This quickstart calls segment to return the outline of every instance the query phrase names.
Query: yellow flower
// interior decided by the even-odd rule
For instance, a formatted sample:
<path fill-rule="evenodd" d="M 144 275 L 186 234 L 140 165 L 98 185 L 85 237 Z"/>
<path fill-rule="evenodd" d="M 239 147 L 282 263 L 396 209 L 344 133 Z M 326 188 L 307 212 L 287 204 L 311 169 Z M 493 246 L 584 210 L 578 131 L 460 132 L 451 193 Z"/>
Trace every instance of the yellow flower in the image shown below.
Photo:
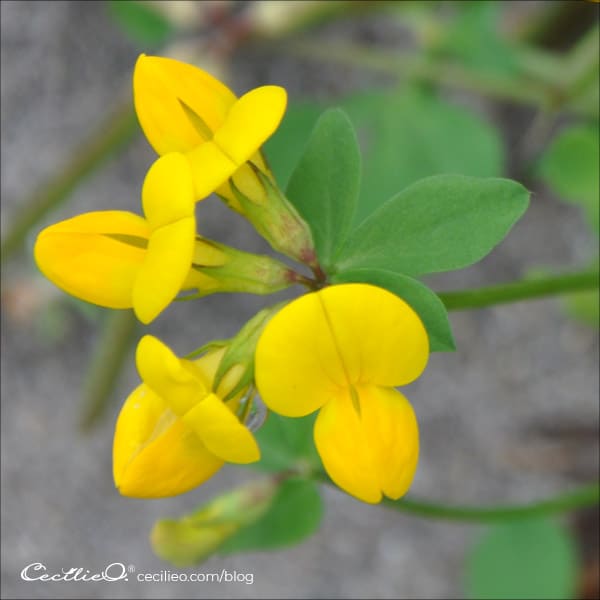
<path fill-rule="evenodd" d="M 256 350 L 256 384 L 264 402 L 274 412 L 290 417 L 301 417 L 320 409 L 314 428 L 315 443 L 329 477 L 340 487 L 365 502 L 378 503 L 384 495 L 394 499 L 401 497 L 411 484 L 418 460 L 418 427 L 412 407 L 404 396 L 393 388 L 412 382 L 424 370 L 429 354 L 428 336 L 420 319 L 404 301 L 386 290 L 368 284 L 346 284 L 328 287 L 295 300 L 272 318 L 263 331 Z"/>
<path fill-rule="evenodd" d="M 269 85 L 253 89 L 238 99 L 225 85 L 199 68 L 170 58 L 141 55 L 136 64 L 133 77 L 134 103 L 139 122 L 148 140 L 159 155 L 174 152 L 184 153 L 192 168 L 195 198 L 200 201 L 215 191 L 233 209 L 247 218 L 274 249 L 316 269 L 316 255 L 310 229 L 278 187 L 260 150 L 261 146 L 276 130 L 285 111 L 288 96 L 282 87 Z"/>
<path fill-rule="evenodd" d="M 182 154 L 172 153 L 157 160 L 147 174 L 142 191 L 142 202 L 146 218 L 124 211 L 102 211 L 83 214 L 48 227 L 39 234 L 34 247 L 34 257 L 42 273 L 67 293 L 96 304 L 111 308 L 134 308 L 137 317 L 144 323 L 149 323 L 172 301 L 188 280 L 193 287 L 194 277 L 190 272 L 195 246 L 195 206 L 189 165 Z"/>
<path fill-rule="evenodd" d="M 169 296 L 161 296 L 160 292 L 168 289 L 166 285 L 157 291 L 150 289 L 150 285 L 158 286 L 173 274 L 160 264 L 164 259 L 179 260 L 179 256 L 158 256 L 156 260 L 148 265 L 145 260 L 152 231 L 148 222 L 138 215 L 123 211 L 100 211 L 80 215 L 48 227 L 39 234 L 34 250 L 39 269 L 56 285 L 73 296 L 107 308 L 121 309 L 134 307 L 133 289 L 138 289 L 136 312 L 141 319 L 151 320 L 153 310 L 157 315 L 170 301 Z M 296 275 L 284 264 L 271 257 L 244 252 L 196 235 L 194 241 L 193 254 L 180 290 L 196 290 L 195 298 L 218 292 L 243 292 L 263 295 L 275 292 L 290 286 L 296 281 Z M 150 271 L 147 282 L 137 283 L 143 268 Z"/>
<path fill-rule="evenodd" d="M 134 71 L 133 82 L 135 109 L 142 128 L 149 142 L 159 155 L 175 152 L 185 153 L 192 166 L 196 199 L 201 200 L 216 190 L 238 210 L 239 206 L 227 182 L 235 174 L 236 185 L 261 202 L 265 193 L 263 187 L 258 184 L 252 170 L 246 163 L 251 160 L 257 168 L 269 175 L 268 168 L 258 150 L 277 128 L 285 112 L 287 97 L 285 90 L 278 86 L 263 86 L 252 90 L 238 99 L 227 87 L 209 74 L 194 66 L 169 58 L 140 55 Z"/>
<path fill-rule="evenodd" d="M 225 375 L 217 390 L 212 391 L 213 379 L 225 349 L 212 351 L 195 361 L 180 359 L 166 346 L 153 336 L 144 336 L 137 347 L 136 363 L 143 383 L 135 389 L 125 401 L 117 421 L 113 449 L 113 474 L 116 486 L 123 495 L 141 498 L 155 498 L 177 495 L 193 489 L 211 477 L 225 462 L 244 463 L 255 462 L 260 456 L 258 446 L 252 434 L 238 419 L 235 413 L 239 406 L 243 391 L 227 402 L 221 400 L 236 386 L 239 376 L 235 368 Z"/>

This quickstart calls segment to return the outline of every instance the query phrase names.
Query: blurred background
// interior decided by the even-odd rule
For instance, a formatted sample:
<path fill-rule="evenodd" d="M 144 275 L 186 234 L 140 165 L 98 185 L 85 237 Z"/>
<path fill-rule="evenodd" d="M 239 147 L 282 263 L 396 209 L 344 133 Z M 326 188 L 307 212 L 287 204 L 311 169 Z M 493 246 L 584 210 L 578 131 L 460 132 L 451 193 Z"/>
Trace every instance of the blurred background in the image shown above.
<path fill-rule="evenodd" d="M 18 575 L 27 564 L 40 561 L 53 571 L 78 565 L 96 571 L 115 561 L 133 565 L 139 573 L 175 569 L 154 556 L 147 538 L 155 519 L 182 514 L 252 477 L 252 471 L 228 466 L 201 488 L 174 499 L 143 501 L 121 498 L 112 485 L 111 436 L 121 403 L 137 382 L 132 350 L 142 330 L 127 313 L 111 313 L 68 297 L 39 275 L 32 258 L 32 245 L 40 228 L 81 212 L 111 208 L 138 211 L 141 182 L 155 156 L 140 132 L 131 106 L 131 74 L 139 53 L 168 55 L 197 64 L 228 83 L 237 94 L 267 83 L 285 86 L 291 101 L 286 121 L 267 149 L 275 170 L 285 184 L 319 113 L 327 106 L 343 105 L 355 123 L 365 158 L 360 217 L 420 177 L 446 172 L 516 178 L 533 191 L 531 207 L 504 242 L 480 263 L 462 271 L 427 278 L 435 290 L 461 289 L 590 267 L 597 256 L 598 5 L 587 2 L 32 2 L 1 2 L 2 260 L 2 596 L 8 598 L 322 598 L 460 598 L 474 595 L 470 571 L 489 532 L 485 526 L 430 520 L 363 504 L 334 489 L 324 489 L 325 513 L 321 529 L 300 545 L 272 552 L 216 557 L 185 572 L 237 571 L 254 574 L 254 584 L 114 583 L 25 583 Z M 598 294 L 587 293 L 450 314 L 458 351 L 432 355 L 427 372 L 406 391 L 415 408 L 421 431 L 421 463 L 410 494 L 442 502 L 478 505 L 535 501 L 598 478 Z M 221 295 L 171 306 L 146 331 L 163 339 L 181 355 L 210 340 L 231 336 L 259 309 L 274 299 Z M 573 551 L 572 598 L 598 598 L 598 507 L 555 518 Z M 199 208 L 200 231 L 203 235 L 255 253 L 270 250 L 243 220 L 212 198 Z M 534 545 L 531 553 L 545 562 L 545 548 Z"/>

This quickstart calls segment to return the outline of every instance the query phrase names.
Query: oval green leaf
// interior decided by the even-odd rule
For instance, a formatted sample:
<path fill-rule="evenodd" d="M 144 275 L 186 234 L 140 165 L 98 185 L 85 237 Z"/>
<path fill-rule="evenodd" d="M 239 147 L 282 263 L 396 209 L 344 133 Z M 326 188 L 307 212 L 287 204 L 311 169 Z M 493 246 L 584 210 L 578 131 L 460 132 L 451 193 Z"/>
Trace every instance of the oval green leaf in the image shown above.
<path fill-rule="evenodd" d="M 494 178 L 484 179 L 455 175 L 440 175 L 421 180 L 405 189 L 378 209 L 352 232 L 336 260 L 336 271 L 345 271 L 359 268 L 380 269 L 411 275 L 415 275 L 460 269 L 478 261 L 490 252 L 506 235 L 528 206 L 529 192 L 521 185 L 511 180 Z"/>
<path fill-rule="evenodd" d="M 320 468 L 321 462 L 313 441 L 313 431 L 316 413 L 300 418 L 288 418 L 269 412 L 264 423 L 255 435 L 261 451 L 261 460 L 253 464 L 257 469 L 268 472 L 280 472 L 290 468 L 299 463 L 309 464 Z"/>
<path fill-rule="evenodd" d="M 346 114 L 341 109 L 332 109 L 325 112 L 318 121 L 305 150 L 291 178 L 287 188 L 287 196 L 310 226 L 321 266 L 327 269 L 335 252 L 346 238 L 352 224 L 359 194 L 361 165 L 358 145 L 352 124 Z"/>
<path fill-rule="evenodd" d="M 272 502 L 271 506 L 261 518 L 253 524 L 242 529 L 223 544 L 217 551 L 221 554 L 231 554 L 239 552 L 258 550 L 268 550 L 297 543 L 304 539 L 317 530 L 320 524 L 323 512 L 323 507 L 318 485 L 311 481 L 302 479 L 291 479 L 282 483 Z"/>

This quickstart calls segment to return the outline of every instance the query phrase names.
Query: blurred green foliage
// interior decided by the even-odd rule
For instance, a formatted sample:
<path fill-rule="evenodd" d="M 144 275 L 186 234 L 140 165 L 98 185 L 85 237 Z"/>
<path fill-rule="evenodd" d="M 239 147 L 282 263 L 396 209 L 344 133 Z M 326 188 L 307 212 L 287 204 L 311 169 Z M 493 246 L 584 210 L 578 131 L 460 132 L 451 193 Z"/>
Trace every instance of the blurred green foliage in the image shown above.
<path fill-rule="evenodd" d="M 563 200 L 580 205 L 583 209 L 587 220 L 591 228 L 598 234 L 600 230 L 599 218 L 600 198 L 600 139 L 597 122 L 592 125 L 578 125 L 567 128 L 555 137 L 541 158 L 538 169 L 539 174 L 546 184 Z"/>
<path fill-rule="evenodd" d="M 598 123 L 572 125 L 561 131 L 552 141 L 539 160 L 537 167 L 537 174 L 557 195 L 561 200 L 580 207 L 584 217 L 597 240 L 600 232 L 600 139 Z M 564 297 L 563 302 L 568 313 L 576 319 L 596 328 L 600 327 L 600 297 L 597 289 L 572 294 Z M 595 258 L 590 268 L 598 268 L 598 262 Z"/>
<path fill-rule="evenodd" d="M 167 18 L 149 4 L 134 0 L 108 0 L 107 4 L 110 15 L 128 37 L 142 46 L 159 46 L 165 43 L 175 35 L 175 28 Z"/>
<path fill-rule="evenodd" d="M 508 522 L 489 529 L 474 547 L 467 561 L 466 595 L 473 600 L 569 600 L 574 598 L 577 572 L 577 556 L 574 542 L 566 530 L 553 521 L 544 519 Z"/>
<path fill-rule="evenodd" d="M 459 4 L 455 3 L 455 7 L 459 8 L 451 25 L 444 28 L 439 40 L 434 47 L 435 52 L 450 56 L 471 67 L 486 72 L 496 72 L 507 75 L 516 75 L 518 71 L 518 59 L 514 45 L 501 35 L 499 28 L 503 7 L 502 2 L 463 2 Z"/>
<path fill-rule="evenodd" d="M 600 296 L 598 290 L 589 290 L 575 293 L 565 296 L 564 301 L 567 310 L 570 315 L 576 319 L 593 327 L 600 328 Z"/>

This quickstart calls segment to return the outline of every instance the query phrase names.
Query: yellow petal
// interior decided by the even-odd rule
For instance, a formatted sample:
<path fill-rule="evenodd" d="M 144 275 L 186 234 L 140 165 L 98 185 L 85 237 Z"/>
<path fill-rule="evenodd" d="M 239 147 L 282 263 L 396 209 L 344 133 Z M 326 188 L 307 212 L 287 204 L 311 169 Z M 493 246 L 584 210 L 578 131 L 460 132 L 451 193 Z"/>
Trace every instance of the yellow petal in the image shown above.
<path fill-rule="evenodd" d="M 194 216 L 195 206 L 193 179 L 189 162 L 183 154 L 175 153 L 170 153 L 156 160 L 149 170 L 145 178 L 142 190 L 142 200 L 143 210 L 151 230 L 173 223 L 181 219 Z"/>
<path fill-rule="evenodd" d="M 133 391 L 124 404 L 117 421 L 113 447 L 113 472 L 115 484 L 122 495 L 139 498 L 160 498 L 184 493 L 198 486 L 211 477 L 223 465 L 223 461 L 210 453 L 195 434 L 169 410 L 164 401 L 143 383 Z"/>
<path fill-rule="evenodd" d="M 159 395 L 173 412 L 178 416 L 182 416 L 208 395 L 210 388 L 210 383 L 204 377 L 201 371 L 192 362 L 178 358 L 170 348 L 154 336 L 146 335 L 139 341 L 136 353 L 136 365 L 141 378 L 155 393 Z"/>
<path fill-rule="evenodd" d="M 397 499 L 404 495 L 412 483 L 417 466 L 419 451 L 419 436 L 417 420 L 411 404 L 401 392 L 392 388 L 368 386 L 364 388 L 358 388 L 361 410 L 361 419 L 366 438 L 376 451 L 375 457 L 376 463 L 379 467 L 381 488 L 384 494 L 392 499 Z"/>
<path fill-rule="evenodd" d="M 192 268 L 188 273 L 188 275 L 182 285 L 182 290 L 189 290 L 194 289 L 198 292 L 202 292 L 203 296 L 218 291 L 221 286 L 220 281 L 216 278 L 207 275 L 199 270 Z"/>
<path fill-rule="evenodd" d="M 153 232 L 150 238 L 144 262 L 138 273 L 133 289 L 132 297 L 134 310 L 139 320 L 146 324 L 150 322 L 164 310 L 176 296 L 182 288 L 189 273 L 194 250 L 195 236 L 195 217 L 188 217 L 162 227 Z"/>
<path fill-rule="evenodd" d="M 145 247 L 150 233 L 147 223 L 140 216 L 124 211 L 101 211 L 79 215 L 48 227 L 39 234 L 34 247 L 35 260 L 42 273 L 56 285 L 71 295 L 92 303 L 111 308 L 130 308 L 132 304 L 131 295 L 134 283 L 145 256 Z"/>
<path fill-rule="evenodd" d="M 223 347 L 208 352 L 199 358 L 192 361 L 197 369 L 199 369 L 202 375 L 203 380 L 212 384 L 221 361 L 227 348 Z"/>
<path fill-rule="evenodd" d="M 347 386 L 346 376 L 317 293 L 312 293 L 303 296 L 286 306 L 269 321 L 258 341 L 255 356 L 255 379 L 261 398 L 270 409 L 285 416 L 300 417 L 315 411 Z"/>
<path fill-rule="evenodd" d="M 263 86 L 250 91 L 240 98 L 231 108 L 224 123 L 215 133 L 214 140 L 224 153 L 230 157 L 234 163 L 241 165 L 251 158 L 265 141 L 272 135 L 279 125 L 284 114 L 287 101 L 287 95 L 285 89 L 278 86 Z"/>
<path fill-rule="evenodd" d="M 341 394 L 322 408 L 316 420 L 314 434 L 316 446 L 328 474 L 335 483 L 350 494 L 366 502 L 375 503 L 381 501 L 382 493 L 393 499 L 401 497 L 408 489 L 413 479 L 418 459 L 418 427 L 412 407 L 403 395 L 394 389 L 368 386 L 356 389 L 354 403 L 350 393 Z M 356 400 L 360 407 L 358 412 L 355 406 Z"/>
<path fill-rule="evenodd" d="M 212 453 L 228 462 L 247 464 L 259 460 L 260 456 L 259 448 L 252 434 L 238 419 L 216 394 L 210 394 L 183 417 L 184 422 L 195 431 L 205 445 Z"/>
<path fill-rule="evenodd" d="M 192 170 L 194 185 L 194 191 L 196 200 L 201 200 L 205 198 L 226 182 L 239 167 L 223 150 L 212 141 L 203 143 L 186 154 Z"/>
<path fill-rule="evenodd" d="M 427 333 L 419 317 L 410 306 L 396 295 L 382 288 L 366 284 L 347 284 L 327 287 L 319 293 L 329 326 L 343 360 L 351 384 L 374 384 L 393 387 L 408 384 L 423 372 L 429 356 L 429 345 Z"/>
<path fill-rule="evenodd" d="M 318 292 L 306 295 L 286 306 L 268 323 L 259 340 L 256 353 L 256 380 L 259 391 L 266 405 L 274 411 L 287 416 L 302 416 L 319 408 L 342 388 L 347 389 L 352 385 L 374 384 L 388 386 L 402 385 L 415 379 L 424 369 L 428 356 L 428 338 L 420 319 L 404 301 L 386 290 L 368 284 L 346 284 L 328 287 Z"/>
<path fill-rule="evenodd" d="M 150 229 L 145 219 L 138 215 L 127 211 L 111 210 L 84 213 L 52 225 L 43 231 L 50 230 L 57 233 L 100 234 L 104 235 L 119 234 L 147 239 L 150 233 Z"/>
<path fill-rule="evenodd" d="M 171 152 L 187 152 L 203 141 L 203 137 L 194 126 L 186 114 L 180 100 L 196 113 L 213 132 L 223 123 L 229 108 L 236 102 L 236 97 L 226 86 L 204 71 L 196 67 L 173 59 L 141 55 L 136 64 L 133 78 L 134 100 L 136 112 L 142 128 L 148 140 L 158 154 L 162 155 Z"/>
<path fill-rule="evenodd" d="M 195 241 L 193 260 L 194 264 L 200 265 L 206 267 L 218 267 L 223 266 L 228 262 L 229 258 L 226 253 L 215 244 L 201 238 L 197 237 Z"/>

